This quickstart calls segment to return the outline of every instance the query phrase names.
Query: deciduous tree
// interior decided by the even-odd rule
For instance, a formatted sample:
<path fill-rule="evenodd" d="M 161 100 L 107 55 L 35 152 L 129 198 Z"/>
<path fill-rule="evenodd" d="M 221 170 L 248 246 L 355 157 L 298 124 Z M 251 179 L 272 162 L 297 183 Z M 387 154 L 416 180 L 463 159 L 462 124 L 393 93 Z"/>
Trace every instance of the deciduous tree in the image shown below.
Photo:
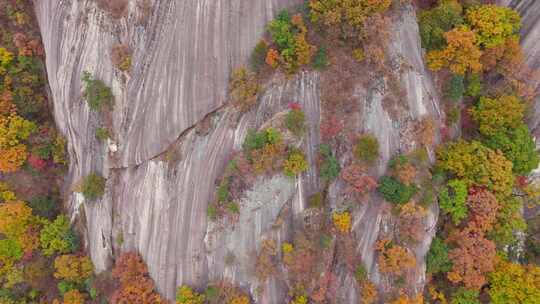
<path fill-rule="evenodd" d="M 492 136 L 495 134 L 508 129 L 516 129 L 522 124 L 524 116 L 525 105 L 518 97 L 511 95 L 504 95 L 497 98 L 480 97 L 478 105 L 470 110 L 470 113 L 473 119 L 478 123 L 480 133 L 487 136 Z"/>
<path fill-rule="evenodd" d="M 451 271 L 447 273 L 448 279 L 454 283 L 463 283 L 466 288 L 476 290 L 480 289 L 486 282 L 486 274 L 494 270 L 495 248 L 495 244 L 491 241 L 485 238 L 483 232 L 477 229 L 468 227 L 461 231 L 454 233 L 449 239 L 455 243 L 456 247 L 450 250 L 449 257 L 453 264 Z"/>
<path fill-rule="evenodd" d="M 93 267 L 92 263 L 88 257 L 84 256 L 79 256 L 70 254 L 66 255 L 59 256 L 55 259 L 54 264 L 56 271 L 54 274 L 55 278 L 77 283 L 81 283 L 92 275 L 93 271 Z"/>
<path fill-rule="evenodd" d="M 540 267 L 534 264 L 522 265 L 510 262 L 504 259 L 500 258 L 497 263 L 494 271 L 489 274 L 489 288 L 488 293 L 493 304 L 527 304 L 540 303 Z"/>
<path fill-rule="evenodd" d="M 442 169 L 461 179 L 466 182 L 468 186 L 474 185 L 481 186 L 485 186 L 490 190 L 496 194 L 509 195 L 511 192 L 514 180 L 512 173 L 512 163 L 504 157 L 502 153 L 498 151 L 494 151 L 486 147 L 477 141 L 468 142 L 461 140 L 448 144 L 440 149 L 437 154 L 438 158 L 438 166 Z"/>
<path fill-rule="evenodd" d="M 494 47 L 503 44 L 508 37 L 518 34 L 521 24 L 521 19 L 518 13 L 514 10 L 507 7 L 496 5 L 480 5 L 467 9 L 465 16 L 467 22 L 478 37 L 478 44 L 486 48 Z"/>
<path fill-rule="evenodd" d="M 459 26 L 444 34 L 447 45 L 445 49 L 430 51 L 427 55 L 427 60 L 429 68 L 435 71 L 441 70 L 443 68 L 448 67 L 452 73 L 459 75 L 463 75 L 467 72 L 477 73 L 482 70 L 482 66 L 480 62 L 481 52 L 477 45 L 476 35 L 466 26 Z"/>

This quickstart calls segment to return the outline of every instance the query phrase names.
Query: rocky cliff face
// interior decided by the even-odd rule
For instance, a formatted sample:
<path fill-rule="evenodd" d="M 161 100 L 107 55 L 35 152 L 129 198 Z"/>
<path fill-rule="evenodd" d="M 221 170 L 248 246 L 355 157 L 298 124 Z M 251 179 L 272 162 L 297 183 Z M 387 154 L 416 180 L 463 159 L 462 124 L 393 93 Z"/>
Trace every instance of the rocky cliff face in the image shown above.
<path fill-rule="evenodd" d="M 279 9 L 300 4 L 301 0 L 242 0 L 152 1 L 151 11 L 145 11 L 134 1 L 130 1 L 124 18 L 114 19 L 97 7 L 94 1 L 34 1 L 47 57 L 46 62 L 57 124 L 69 142 L 70 167 L 66 189 L 92 171 L 101 172 L 107 179 L 106 195 L 98 202 L 87 202 L 80 194 L 69 192 L 67 204 L 74 218 L 84 224 L 86 244 L 97 270 L 106 270 L 119 252 L 132 250 L 141 252 L 161 293 L 172 299 L 179 284 L 203 285 L 210 281 L 225 278 L 249 289 L 258 303 L 282 303 L 287 291 L 286 286 L 276 278 L 266 282 L 261 293 L 253 269 L 254 257 L 265 237 L 279 241 L 290 239 L 294 230 L 302 225 L 307 197 L 319 190 L 319 177 L 314 167 L 295 180 L 279 175 L 258 181 L 244 194 L 238 223 L 224 228 L 208 222 L 206 212 L 208 203 L 214 199 L 215 183 L 234 151 L 239 149 L 248 128 L 259 128 L 294 100 L 303 104 L 310 130 L 301 143 L 310 163 L 315 164 L 319 135 L 321 93 L 319 73 L 305 71 L 290 79 L 276 77 L 267 83 L 256 107 L 244 115 L 239 115 L 227 104 L 227 84 L 231 69 L 245 62 L 268 22 Z M 388 159 L 399 151 L 410 151 L 416 144 L 405 134 L 413 120 L 429 115 L 437 121 L 442 119 L 437 95 L 431 76 L 424 67 L 414 9 L 407 5 L 393 21 L 391 57 L 405 61 L 410 68 L 400 74 L 400 80 L 406 94 L 407 111 L 394 118 L 381 106 L 385 92 L 384 81 L 374 80 L 367 86 L 359 84 L 355 86 L 355 97 L 360 109 L 356 130 L 373 132 L 381 144 L 382 159 L 379 163 L 378 174 L 384 173 Z M 391 282 L 377 271 L 373 245 L 380 235 L 392 229 L 393 222 L 379 197 L 373 196 L 368 203 L 355 212 L 353 227 L 359 253 L 372 281 L 382 290 L 389 290 Z M 87 70 L 112 87 L 116 102 L 110 117 L 113 141 L 105 145 L 95 138 L 95 129 L 104 123 L 104 118 L 91 111 L 82 97 L 81 74 Z M 435 231 L 438 210 L 434 207 L 425 219 L 426 238 L 413 249 L 418 263 L 408 280 L 411 289 L 422 290 L 425 279 L 425 256 Z M 133 67 L 128 75 L 111 67 L 111 48 L 116 43 L 129 44 L 133 50 Z M 339 303 L 357 303 L 354 278 L 342 273 L 337 297 Z M 340 204 L 344 186 L 337 182 L 330 186 L 330 202 L 334 207 Z M 539 30 L 535 18 L 525 16 L 527 33 Z M 524 45 L 530 55 L 537 49 L 534 38 L 525 38 Z M 198 127 L 205 117 L 212 125 L 206 129 Z M 235 256 L 235 263 L 226 263 L 227 256 Z M 538 8 L 535 1 L 521 1 Z"/>
<path fill-rule="evenodd" d="M 528 0 L 507 0 L 502 3 L 517 10 L 521 14 L 523 24 L 521 32 L 522 38 L 521 43 L 526 57 L 526 61 L 529 66 L 534 69 L 538 69 L 540 66 L 540 42 L 538 38 L 540 34 L 540 2 Z M 535 112 L 532 116 L 529 125 L 531 129 L 537 137 L 540 135 L 540 99 L 536 98 Z M 540 78 L 537 74 L 537 77 L 532 77 L 529 79 L 531 83 L 535 88 L 539 88 L 540 84 Z"/>

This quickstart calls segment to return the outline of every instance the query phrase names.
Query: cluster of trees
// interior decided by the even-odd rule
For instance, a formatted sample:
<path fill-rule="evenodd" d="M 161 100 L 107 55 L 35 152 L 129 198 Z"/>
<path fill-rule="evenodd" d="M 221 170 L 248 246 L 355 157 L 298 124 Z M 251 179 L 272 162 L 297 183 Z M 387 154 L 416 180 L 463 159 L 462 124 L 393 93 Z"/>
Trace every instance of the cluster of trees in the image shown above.
<path fill-rule="evenodd" d="M 307 29 L 301 14 L 290 15 L 288 11 L 284 10 L 278 14 L 275 20 L 269 23 L 268 28 L 272 41 L 272 45 L 268 50 L 265 60 L 267 64 L 273 68 L 281 67 L 289 73 L 293 73 L 297 71 L 299 67 L 310 63 L 315 52 L 316 48 L 307 41 Z"/>
<path fill-rule="evenodd" d="M 217 282 L 219 283 L 209 285 L 204 291 L 204 293 L 197 293 L 192 287 L 185 285 L 178 287 L 176 295 L 176 303 L 179 304 L 222 304 L 220 303 L 229 304 L 247 304 L 251 303 L 250 298 L 232 284 L 225 282 Z"/>
<path fill-rule="evenodd" d="M 57 134 L 46 125 L 40 126 L 36 123 L 46 117 L 42 111 L 45 106 L 45 98 L 41 90 L 43 84 L 38 59 L 34 57 L 34 52 L 29 48 L 26 37 L 22 34 L 15 36 L 18 46 L 18 56 L 6 48 L 0 47 L 0 155 L 0 172 L 11 173 L 18 171 L 28 159 L 30 165 L 35 169 L 42 170 L 49 164 L 64 164 L 62 141 L 57 139 Z"/>
<path fill-rule="evenodd" d="M 443 214 L 440 235 L 447 237 L 434 239 L 427 257 L 428 272 L 437 278 L 436 285 L 445 286 L 449 282 L 454 285 L 444 287 L 451 295 L 451 303 L 478 303 L 484 287 L 488 286 L 487 293 L 493 303 L 532 303 L 538 301 L 538 295 L 524 287 L 503 283 L 498 285 L 493 282 L 502 282 L 514 274 L 502 274 L 497 265 L 503 265 L 507 269 L 516 271 L 515 281 L 538 279 L 537 266 L 516 264 L 504 257 L 503 250 L 516 242 L 514 235 L 526 227 L 520 211 L 523 205 L 523 198 L 515 195 L 516 181 L 538 167 L 539 161 L 534 141 L 524 120 L 527 105 L 516 83 L 516 75 L 523 66 L 523 57 L 519 44 L 520 17 L 513 9 L 494 5 L 473 5 L 462 7 L 458 0 L 439 1 L 437 7 L 419 13 L 419 23 L 423 46 L 428 52 L 426 59 L 430 68 L 437 71 L 447 68 L 452 73 L 448 93 L 451 100 L 458 103 L 464 96 L 468 109 L 464 111 L 463 125 L 470 138 L 466 140 L 460 139 L 449 143 L 438 149 L 435 171 L 444 173 L 446 184 L 440 188 L 438 199 Z M 482 79 L 493 79 L 494 75 L 510 84 L 504 92 L 491 83 L 482 83 Z M 523 269 L 529 269 L 531 276 L 523 279 Z M 458 104 L 457 109 L 466 105 Z"/>
<path fill-rule="evenodd" d="M 60 208 L 56 198 L 56 182 L 67 163 L 65 155 L 66 140 L 56 132 L 46 106 L 46 93 L 42 60 L 43 50 L 38 38 L 34 38 L 35 29 L 27 12 L 33 9 L 29 1 L 0 1 L 0 19 L 6 21 L 0 31 L 1 42 L 0 50 L 0 170 L 2 174 L 0 184 L 0 303 L 82 303 L 99 298 L 93 283 L 93 267 L 91 262 L 79 249 L 79 242 L 76 234 L 72 229 L 68 218 L 58 214 Z"/>
<path fill-rule="evenodd" d="M 129 303 L 140 304 L 153 303 L 157 304 L 164 303 L 168 303 L 154 290 L 155 286 L 153 281 L 149 276 L 147 268 L 139 254 L 127 252 L 129 253 L 124 253 L 118 258 L 112 271 L 113 278 L 119 283 L 111 298 L 111 304 L 118 304 Z"/>
<path fill-rule="evenodd" d="M 96 292 L 91 284 L 91 278 L 93 267 L 89 259 L 78 252 L 79 248 L 78 238 L 70 226 L 68 219 L 64 215 L 59 215 L 52 221 L 46 218 L 34 214 L 33 209 L 25 202 L 18 200 L 11 200 L 0 203 L 0 232 L 4 237 L 0 242 L 0 283 L 4 289 L 3 300 L 19 298 L 21 300 L 25 298 L 17 293 L 10 293 L 10 289 L 23 291 L 30 295 L 39 296 L 39 291 L 36 287 L 42 287 L 41 283 L 43 276 L 47 276 L 47 271 L 42 268 L 54 264 L 55 271 L 54 276 L 58 281 L 58 293 L 65 298 L 77 294 L 84 298 L 91 297 L 96 297 Z"/>
<path fill-rule="evenodd" d="M 243 150 L 233 158 L 222 177 L 217 190 L 216 197 L 216 201 L 210 204 L 208 208 L 208 215 L 211 220 L 215 220 L 225 215 L 231 216 L 233 220 L 240 211 L 237 201 L 241 198 L 243 189 L 254 182 L 255 176 L 264 174 L 269 175 L 276 173 L 280 171 L 285 175 L 293 178 L 308 170 L 308 163 L 304 153 L 299 149 L 287 144 L 280 130 L 273 127 L 269 127 L 261 131 L 248 130 L 246 137 L 242 146 Z M 297 131 L 303 128 L 304 124 L 303 119 L 303 112 L 296 108 L 290 111 L 285 120 L 283 128 L 289 127 Z M 298 112 L 302 113 L 300 121 L 292 122 L 290 116 L 299 117 Z"/>
<path fill-rule="evenodd" d="M 463 8 L 456 0 L 442 1 L 436 8 L 422 12 L 419 17 L 419 23 L 423 47 L 429 51 L 427 55 L 428 66 L 435 71 L 448 67 L 453 74 L 462 75 L 468 72 L 473 73 L 478 73 L 492 68 L 501 61 L 507 61 L 502 65 L 510 67 L 505 63 L 515 61 L 515 56 L 519 56 L 519 52 L 504 54 L 504 47 L 519 41 L 517 36 L 520 28 L 520 16 L 512 9 L 495 5 L 480 5 L 468 7 L 463 15 Z"/>

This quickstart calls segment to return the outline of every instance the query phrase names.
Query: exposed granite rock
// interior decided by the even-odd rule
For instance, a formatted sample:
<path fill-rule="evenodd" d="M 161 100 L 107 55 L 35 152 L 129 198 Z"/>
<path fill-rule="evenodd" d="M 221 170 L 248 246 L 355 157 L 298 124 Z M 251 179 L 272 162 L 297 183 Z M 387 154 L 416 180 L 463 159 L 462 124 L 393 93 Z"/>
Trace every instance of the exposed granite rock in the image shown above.
<path fill-rule="evenodd" d="M 261 180 L 246 193 L 238 224 L 218 232 L 207 223 L 206 206 L 214 198 L 215 182 L 222 172 L 232 152 L 239 149 L 248 128 L 258 128 L 293 101 L 302 103 L 310 127 L 301 144 L 311 165 L 315 163 L 319 139 L 320 101 L 318 73 L 303 72 L 291 79 L 274 79 L 265 89 L 256 108 L 240 117 L 230 108 L 222 108 L 226 101 L 228 74 L 232 68 L 245 61 L 268 21 L 279 8 L 303 2 L 295 0 L 153 1 L 153 10 L 145 26 L 137 23 L 138 7 L 131 0 L 127 16 L 114 22 L 95 6 L 95 1 L 35 1 L 47 56 L 47 66 L 57 124 L 69 140 L 70 169 L 67 181 L 68 186 L 92 171 L 98 171 L 108 178 L 106 195 L 98 202 L 86 202 L 80 194 L 72 194 L 67 204 L 74 217 L 84 215 L 87 247 L 98 272 L 110 267 L 112 260 L 120 251 L 135 250 L 142 254 L 160 291 L 172 300 L 176 286 L 183 284 L 205 285 L 209 280 L 227 278 L 252 291 L 259 303 L 282 303 L 287 291 L 282 281 L 271 280 L 265 284 L 263 293 L 256 293 L 258 283 L 252 270 L 252 258 L 265 236 L 279 240 L 290 239 L 295 222 L 302 217 L 306 198 L 319 190 L 319 179 L 314 165 L 295 182 L 279 175 L 267 180 Z M 387 160 L 401 150 L 407 150 L 411 144 L 404 145 L 403 131 L 412 120 L 428 114 L 440 120 L 437 97 L 429 74 L 424 68 L 414 10 L 408 5 L 394 22 L 391 52 L 393 58 L 405 61 L 411 68 L 401 74 L 401 82 L 405 89 L 408 112 L 395 121 L 383 107 L 384 85 L 379 80 L 367 88 L 357 87 L 358 102 L 365 110 L 358 131 L 373 131 L 381 144 L 382 158 L 379 163 L 378 175 L 385 173 Z M 373 280 L 382 291 L 390 287 L 377 271 L 373 245 L 379 236 L 391 223 L 391 218 L 383 212 L 381 198 L 374 195 L 369 203 L 355 211 L 353 228 L 358 242 L 357 249 Z M 95 129 L 103 123 L 104 117 L 90 111 L 82 97 L 80 75 L 88 70 L 111 86 L 116 98 L 111 121 L 117 153 L 109 153 L 107 146 L 95 138 Z M 425 281 L 424 258 L 431 241 L 438 212 L 433 208 L 426 221 L 427 237 L 414 250 L 418 263 L 410 289 L 421 290 Z M 121 41 L 134 49 L 133 66 L 130 74 L 122 74 L 110 65 L 110 51 L 113 45 Z M 338 295 L 345 303 L 357 302 L 356 284 L 350 274 L 337 270 L 341 284 Z M 193 126 L 212 112 L 212 127 L 206 135 L 199 134 Z M 338 206 L 343 186 L 336 182 L 329 190 L 332 206 Z M 282 227 L 275 230 L 272 224 L 283 209 L 290 208 Z M 236 263 L 226 266 L 224 257 L 230 253 L 237 257 Z"/>
<path fill-rule="evenodd" d="M 522 17 L 521 44 L 526 57 L 526 62 L 530 68 L 535 69 L 540 68 L 540 41 L 538 38 L 540 35 L 540 2 L 532 0 L 507 0 L 502 3 L 517 10 Z M 540 135 L 540 98 L 537 97 L 534 110 L 536 111 L 531 117 L 529 121 L 529 126 L 537 137 Z M 536 89 L 540 88 L 540 75 L 539 77 L 527 79 Z"/>

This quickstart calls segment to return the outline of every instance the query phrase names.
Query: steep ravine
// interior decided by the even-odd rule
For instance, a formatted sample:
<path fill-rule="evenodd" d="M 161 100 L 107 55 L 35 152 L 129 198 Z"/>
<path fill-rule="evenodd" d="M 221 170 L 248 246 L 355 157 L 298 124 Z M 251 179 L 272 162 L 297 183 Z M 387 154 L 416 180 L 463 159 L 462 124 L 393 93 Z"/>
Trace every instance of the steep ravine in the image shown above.
<path fill-rule="evenodd" d="M 98 202 L 86 202 L 81 194 L 71 193 L 66 203 L 73 216 L 84 215 L 86 245 L 98 272 L 109 268 L 113 259 L 119 252 L 133 250 L 141 253 L 160 292 L 172 299 L 178 284 L 203 286 L 209 281 L 226 278 L 250 290 L 258 303 L 282 303 L 287 291 L 280 280 L 270 280 L 259 295 L 253 268 L 254 258 L 262 239 L 269 237 L 278 241 L 290 239 L 295 226 L 301 222 L 306 201 L 320 186 L 315 166 L 295 181 L 280 175 L 260 180 L 246 192 L 238 224 L 220 230 L 207 221 L 207 205 L 214 197 L 215 183 L 234 151 L 239 149 L 248 128 L 258 128 L 293 101 L 301 103 L 308 119 L 309 131 L 301 143 L 310 163 L 314 164 L 319 141 L 320 99 L 320 74 L 304 71 L 290 79 L 275 77 L 267 84 L 255 108 L 240 117 L 231 107 L 222 107 L 227 101 L 227 86 L 230 70 L 245 62 L 268 22 L 280 8 L 293 6 L 301 0 L 241 0 L 153 1 L 153 8 L 145 25 L 138 24 L 139 9 L 132 0 L 126 16 L 116 21 L 97 7 L 94 1 L 34 1 L 47 57 L 46 61 L 57 125 L 69 141 L 70 169 L 66 179 L 67 189 L 90 172 L 97 171 L 108 177 L 106 195 Z M 394 20 L 391 55 L 404 61 L 411 67 L 401 75 L 409 111 L 401 114 L 399 120 L 391 119 L 381 104 L 383 95 L 374 80 L 368 88 L 358 84 L 354 93 L 362 111 L 357 130 L 374 132 L 381 144 L 382 158 L 379 162 L 378 175 L 385 173 L 387 160 L 396 153 L 411 150 L 416 144 L 404 135 L 412 120 L 431 115 L 437 123 L 442 119 L 433 79 L 423 63 L 414 9 L 407 5 Z M 389 290 L 390 282 L 377 271 L 373 246 L 379 234 L 391 228 L 392 219 L 382 206 L 382 199 L 374 194 L 369 202 L 353 214 L 357 247 L 371 279 L 383 290 Z M 115 95 L 115 105 L 112 114 L 114 139 L 119 151 L 112 152 L 94 137 L 95 129 L 102 123 L 99 115 L 91 112 L 81 95 L 81 76 L 83 71 L 89 71 L 112 87 Z M 434 207 L 425 219 L 426 237 L 415 249 L 417 264 L 408 281 L 411 289 L 421 291 L 425 282 L 425 256 L 433 236 L 438 210 Z M 114 69 L 110 62 L 110 49 L 119 42 L 129 44 L 134 52 L 132 69 L 128 76 Z M 338 303 L 357 303 L 354 280 L 343 274 L 337 296 Z M 344 187 L 337 182 L 330 186 L 330 204 L 337 206 Z M 205 116 L 219 108 L 211 117 L 212 125 L 208 133 L 201 133 L 196 126 Z M 290 209 L 280 229 L 271 229 L 276 218 L 285 209 Z M 532 42 L 524 49 L 531 55 L 538 49 Z M 235 263 L 225 264 L 225 256 L 235 255 Z"/>

